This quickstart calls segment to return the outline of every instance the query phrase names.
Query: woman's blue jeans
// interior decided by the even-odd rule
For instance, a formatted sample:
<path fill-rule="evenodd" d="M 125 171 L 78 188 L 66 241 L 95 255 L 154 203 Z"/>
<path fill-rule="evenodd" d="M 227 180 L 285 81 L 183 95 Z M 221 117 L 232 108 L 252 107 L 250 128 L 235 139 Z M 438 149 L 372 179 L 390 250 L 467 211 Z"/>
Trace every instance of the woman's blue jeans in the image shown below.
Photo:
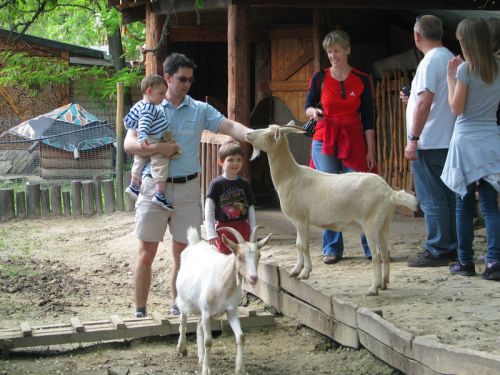
<path fill-rule="evenodd" d="M 343 166 L 340 160 L 335 156 L 326 155 L 322 153 L 322 148 L 323 142 L 314 140 L 312 142 L 311 154 L 316 169 L 320 171 L 336 174 L 347 172 L 357 172 L 350 168 Z M 342 232 L 338 232 L 329 230 L 323 230 L 323 251 L 324 255 L 335 255 L 341 258 L 343 254 L 344 249 Z M 361 237 L 361 243 L 366 257 L 372 256 L 364 233 Z"/>
<path fill-rule="evenodd" d="M 478 188 L 480 209 L 485 221 L 487 242 L 487 252 L 486 259 L 487 263 L 491 263 L 500 262 L 500 215 L 497 198 L 497 191 L 488 183 L 481 179 Z M 474 236 L 473 220 L 475 209 L 475 194 L 476 182 L 467 186 L 467 192 L 463 199 L 458 194 L 456 197 L 456 219 L 458 246 L 458 257 L 461 264 L 472 264 L 474 252 L 472 247 Z"/>

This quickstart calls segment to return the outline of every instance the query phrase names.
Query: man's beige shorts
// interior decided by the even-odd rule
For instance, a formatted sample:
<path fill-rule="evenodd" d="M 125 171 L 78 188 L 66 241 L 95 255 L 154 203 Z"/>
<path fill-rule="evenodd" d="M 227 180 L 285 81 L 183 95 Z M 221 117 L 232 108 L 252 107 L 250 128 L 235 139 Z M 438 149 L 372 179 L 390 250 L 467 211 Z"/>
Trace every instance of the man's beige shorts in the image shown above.
<path fill-rule="evenodd" d="M 201 194 L 199 177 L 185 183 L 167 183 L 166 195 L 173 204 L 174 208 L 173 212 L 167 210 L 153 203 L 152 199 L 156 191 L 156 184 L 152 178 L 144 178 L 141 186 L 140 195 L 135 208 L 135 236 L 142 241 L 155 242 L 162 242 L 167 228 L 167 224 L 169 224 L 169 230 L 173 240 L 180 243 L 187 243 L 187 229 L 191 226 L 199 230 L 202 222 Z"/>

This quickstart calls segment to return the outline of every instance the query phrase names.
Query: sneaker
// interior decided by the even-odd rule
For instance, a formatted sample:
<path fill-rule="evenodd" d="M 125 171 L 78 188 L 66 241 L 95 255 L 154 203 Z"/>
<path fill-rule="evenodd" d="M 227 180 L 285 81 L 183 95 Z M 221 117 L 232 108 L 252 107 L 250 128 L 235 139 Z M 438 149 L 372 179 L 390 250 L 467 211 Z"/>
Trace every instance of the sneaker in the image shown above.
<path fill-rule="evenodd" d="M 165 195 L 163 194 L 156 193 L 152 200 L 154 203 L 158 205 L 167 210 L 172 211 L 174 210 L 174 208 L 171 202 L 167 199 Z"/>
<path fill-rule="evenodd" d="M 451 264 L 450 263 L 449 269 L 450 273 L 465 276 L 474 276 L 476 275 L 475 268 L 473 263 L 471 264 L 466 265 L 459 263 L 461 262 L 456 262 Z"/>
<path fill-rule="evenodd" d="M 500 280 L 500 262 L 495 262 L 497 263 L 494 263 L 490 266 L 487 265 L 484 271 L 481 276 L 483 279 L 488 280 Z"/>
<path fill-rule="evenodd" d="M 325 255 L 323 258 L 323 263 L 328 264 L 333 264 L 339 262 L 341 259 L 341 257 L 337 255 Z"/>
<path fill-rule="evenodd" d="M 144 318 L 147 316 L 142 312 L 135 312 L 135 318 Z"/>
<path fill-rule="evenodd" d="M 175 304 L 171 307 L 170 311 L 171 315 L 177 316 L 180 315 L 180 311 L 177 305 Z"/>
<path fill-rule="evenodd" d="M 137 200 L 139 193 L 139 186 L 130 184 L 126 189 L 125 192 L 131 199 Z"/>
<path fill-rule="evenodd" d="M 427 249 L 423 252 L 419 253 L 413 258 L 408 260 L 408 267 L 432 267 L 447 266 L 451 261 L 455 260 L 455 252 L 451 252 L 447 254 L 444 254 L 438 257 L 433 256 Z"/>

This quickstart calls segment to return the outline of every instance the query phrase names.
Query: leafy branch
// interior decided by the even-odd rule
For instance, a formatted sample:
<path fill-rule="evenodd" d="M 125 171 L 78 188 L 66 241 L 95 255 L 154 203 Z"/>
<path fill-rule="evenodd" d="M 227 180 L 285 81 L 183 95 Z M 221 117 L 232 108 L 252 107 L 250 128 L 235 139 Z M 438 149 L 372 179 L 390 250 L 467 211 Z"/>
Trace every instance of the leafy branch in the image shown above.
<path fill-rule="evenodd" d="M 30 97 L 38 94 L 46 87 L 52 84 L 60 85 L 68 84 L 72 81 L 78 81 L 78 87 L 87 96 L 95 101 L 102 101 L 116 96 L 116 82 L 123 82 L 125 87 L 135 86 L 143 77 L 143 72 L 136 69 L 124 68 L 112 74 L 112 70 L 106 67 L 96 66 L 90 68 L 70 65 L 66 61 L 52 57 L 30 56 L 23 52 L 15 53 L 7 51 L 0 53 L 0 87 L 21 87 L 28 91 Z"/>

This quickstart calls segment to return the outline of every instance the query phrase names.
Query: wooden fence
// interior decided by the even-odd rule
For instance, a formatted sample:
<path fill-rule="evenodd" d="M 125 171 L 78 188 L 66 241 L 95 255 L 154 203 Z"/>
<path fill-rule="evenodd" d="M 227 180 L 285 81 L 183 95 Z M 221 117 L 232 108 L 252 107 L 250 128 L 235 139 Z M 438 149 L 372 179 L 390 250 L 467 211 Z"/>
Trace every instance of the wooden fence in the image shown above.
<path fill-rule="evenodd" d="M 30 183 L 26 185 L 25 191 L 15 191 L 11 188 L 0 189 L 0 222 L 16 218 L 21 219 L 27 218 L 34 219 L 44 216 L 71 216 L 90 215 L 115 212 L 117 210 L 133 211 L 134 202 L 127 196 L 119 196 L 115 191 L 115 180 L 111 179 L 102 180 L 97 176 L 92 180 L 72 180 L 70 191 L 62 191 L 61 185 L 43 186 L 38 183 Z M 117 202 L 121 199 L 121 203 Z"/>
<path fill-rule="evenodd" d="M 37 183 L 28 183 L 24 191 L 16 191 L 12 188 L 0 189 L 0 221 L 6 221 L 12 219 L 22 219 L 26 218 L 33 219 L 45 216 L 74 216 L 110 213 L 116 211 L 133 211 L 134 201 L 124 193 L 124 187 L 130 183 L 130 172 L 126 172 L 125 179 L 102 179 L 97 175 L 91 180 L 72 180 L 70 191 L 62 191 L 61 185 L 48 186 Z M 200 175 L 201 195 L 200 200 L 204 197 L 211 180 L 221 174 L 221 168 L 217 162 L 218 151 L 221 144 L 231 137 L 204 132 L 200 146 L 200 154 L 202 166 Z"/>
<path fill-rule="evenodd" d="M 377 81 L 375 85 L 376 118 L 376 142 L 378 173 L 386 180 L 389 185 L 395 189 L 404 189 L 408 191 L 414 191 L 413 181 L 411 169 L 411 163 L 405 157 L 406 135 L 406 121 L 405 119 L 406 107 L 400 100 L 399 93 L 402 86 L 409 85 L 410 79 L 407 73 L 403 73 L 399 71 L 391 72 L 383 75 L 381 80 Z"/>

